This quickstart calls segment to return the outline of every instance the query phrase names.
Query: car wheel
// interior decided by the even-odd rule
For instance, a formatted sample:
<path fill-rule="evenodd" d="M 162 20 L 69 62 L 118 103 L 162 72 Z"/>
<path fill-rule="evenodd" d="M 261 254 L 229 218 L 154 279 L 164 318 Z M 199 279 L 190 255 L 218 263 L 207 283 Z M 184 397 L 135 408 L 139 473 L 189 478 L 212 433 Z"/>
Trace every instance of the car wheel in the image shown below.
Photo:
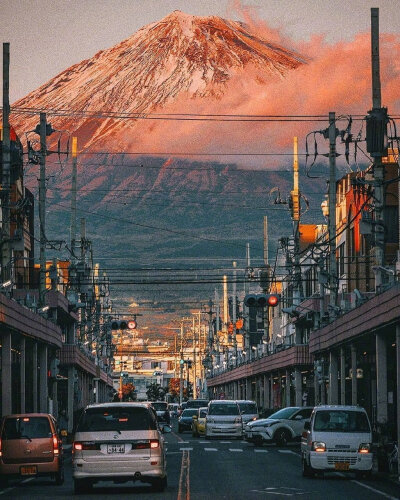
<path fill-rule="evenodd" d="M 309 465 L 308 465 L 304 456 L 302 456 L 302 473 L 303 477 L 312 477 L 314 476 L 314 472 L 313 468 Z"/>
<path fill-rule="evenodd" d="M 371 479 L 372 474 L 372 470 L 368 470 L 370 471 L 357 471 L 355 472 L 355 476 L 357 480 L 367 479 Z"/>
<path fill-rule="evenodd" d="M 157 480 L 153 482 L 153 489 L 158 492 L 162 492 L 166 489 L 167 485 L 167 476 L 163 477 L 165 478 L 157 479 Z"/>
<path fill-rule="evenodd" d="M 64 468 L 61 466 L 59 470 L 57 472 L 55 476 L 55 479 L 56 485 L 62 485 L 64 482 Z"/>
<path fill-rule="evenodd" d="M 82 479 L 75 479 L 74 482 L 74 492 L 75 494 L 79 494 L 84 493 L 90 491 L 92 485 L 91 484 L 89 481 Z"/>
<path fill-rule="evenodd" d="M 286 446 L 290 440 L 290 436 L 289 432 L 285 429 L 278 429 L 275 433 L 274 438 L 274 440 L 278 446 Z"/>

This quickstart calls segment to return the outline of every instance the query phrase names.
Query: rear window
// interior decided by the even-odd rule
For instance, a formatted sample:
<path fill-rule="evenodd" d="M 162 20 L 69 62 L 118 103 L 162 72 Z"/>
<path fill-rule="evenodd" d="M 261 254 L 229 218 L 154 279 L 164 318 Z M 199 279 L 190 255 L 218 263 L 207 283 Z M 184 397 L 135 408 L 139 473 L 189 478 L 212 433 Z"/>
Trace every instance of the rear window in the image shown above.
<path fill-rule="evenodd" d="M 203 410 L 200 410 L 199 415 L 200 418 L 205 418 L 207 415 L 207 409 Z"/>
<path fill-rule="evenodd" d="M 208 413 L 210 415 L 239 415 L 239 408 L 237 404 L 235 403 L 229 404 L 231 403 L 224 403 L 226 404 L 219 403 L 215 403 L 210 405 Z"/>
<path fill-rule="evenodd" d="M 167 411 L 168 407 L 168 403 L 160 402 L 151 402 L 152 405 L 156 411 Z"/>
<path fill-rule="evenodd" d="M 256 404 L 255 403 L 247 402 L 238 402 L 239 407 L 241 412 L 243 412 L 243 414 L 256 414 L 258 413 Z"/>
<path fill-rule="evenodd" d="M 132 408 L 121 407 L 111 408 L 104 407 L 100 408 L 88 408 L 83 414 L 78 424 L 77 432 L 88 432 L 123 431 L 146 430 L 156 430 L 157 426 L 156 422 L 151 412 L 145 408 L 139 407 L 130 407 Z"/>
<path fill-rule="evenodd" d="M 194 415 L 197 415 L 198 411 L 197 409 L 185 409 L 182 414 L 181 416 L 184 417 L 190 417 Z"/>
<path fill-rule="evenodd" d="M 1 436 L 2 440 L 21 439 L 34 439 L 52 437 L 52 432 L 48 418 L 44 417 L 21 417 L 17 418 L 7 418 L 4 423 L 3 431 Z"/>
<path fill-rule="evenodd" d="M 204 400 L 198 399 L 196 400 L 189 400 L 187 403 L 187 408 L 198 408 L 203 407 L 208 405 L 208 400 Z"/>
<path fill-rule="evenodd" d="M 367 416 L 364 412 L 357 411 L 335 410 L 321 410 L 316 412 L 314 423 L 314 431 L 333 432 L 346 432 L 350 433 L 365 432 L 370 432 L 370 427 Z"/>

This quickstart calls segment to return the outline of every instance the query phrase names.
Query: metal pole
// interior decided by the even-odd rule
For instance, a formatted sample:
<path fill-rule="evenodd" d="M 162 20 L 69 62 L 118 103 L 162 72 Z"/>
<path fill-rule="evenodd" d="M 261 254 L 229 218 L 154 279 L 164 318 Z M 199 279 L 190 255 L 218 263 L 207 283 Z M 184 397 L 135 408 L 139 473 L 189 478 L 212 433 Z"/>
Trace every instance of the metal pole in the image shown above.
<path fill-rule="evenodd" d="M 195 324 L 195 319 L 193 316 L 193 398 L 195 399 L 197 398 L 196 377 L 196 345 Z M 199 319 L 200 317 L 200 310 L 199 312 Z"/>
<path fill-rule="evenodd" d="M 46 287 L 46 239 L 45 235 L 46 215 L 46 157 L 47 153 L 46 136 L 47 129 L 46 113 L 40 112 L 40 168 L 39 191 L 39 214 L 40 236 L 40 271 L 39 294 L 39 306 L 42 307 L 45 305 L 44 299 Z"/>
<path fill-rule="evenodd" d="M 237 286 L 236 282 L 237 276 L 236 271 L 237 263 L 238 262 L 234 261 L 232 262 L 233 268 L 233 292 L 232 309 L 233 337 L 233 344 L 235 360 L 236 365 L 237 349 L 236 326 L 236 320 L 237 322 L 236 313 L 237 304 L 236 300 L 237 290 Z"/>
<path fill-rule="evenodd" d="M 77 137 L 72 137 L 72 167 L 71 190 L 71 210 L 70 233 L 70 244 L 72 253 L 73 255 L 75 250 L 76 234 L 76 211 L 77 189 Z"/>
<path fill-rule="evenodd" d="M 1 190 L 3 195 L 2 204 L 2 235 L 1 248 L 1 279 L 3 283 L 9 280 L 11 276 L 11 261 L 10 238 L 10 132 L 9 115 L 10 111 L 9 98 L 9 69 L 10 53 L 9 51 L 10 43 L 3 43 L 3 105 L 2 128 L 2 185 Z"/>
<path fill-rule="evenodd" d="M 180 391 L 179 402 L 180 406 L 182 405 L 183 397 L 183 362 L 182 364 L 183 356 L 183 320 L 181 323 L 180 335 L 181 339 L 180 348 L 180 385 L 179 383 Z"/>
<path fill-rule="evenodd" d="M 372 66 L 372 93 L 373 107 L 374 109 L 381 108 L 381 91 L 379 49 L 379 8 L 371 8 L 371 44 Z"/>
<path fill-rule="evenodd" d="M 329 184 L 329 236 L 330 268 L 329 273 L 330 303 L 331 307 L 330 316 L 335 317 L 335 311 L 337 291 L 336 252 L 336 126 L 335 113 L 330 111 L 329 116 L 329 165 L 330 169 Z"/>

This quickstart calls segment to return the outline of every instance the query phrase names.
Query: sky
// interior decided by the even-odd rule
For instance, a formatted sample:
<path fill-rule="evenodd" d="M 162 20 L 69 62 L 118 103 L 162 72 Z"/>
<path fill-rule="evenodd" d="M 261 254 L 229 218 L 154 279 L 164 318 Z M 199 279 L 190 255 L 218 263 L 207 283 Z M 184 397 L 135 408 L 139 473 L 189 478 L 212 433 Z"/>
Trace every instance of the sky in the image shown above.
<path fill-rule="evenodd" d="M 112 46 L 131 35 L 143 26 L 160 19 L 174 10 L 180 10 L 189 14 L 204 16 L 215 15 L 227 18 L 245 20 L 246 12 L 250 11 L 253 17 L 265 22 L 272 28 L 277 29 L 282 36 L 297 43 L 308 42 L 318 35 L 322 35 L 327 43 L 336 44 L 341 41 L 350 42 L 357 34 L 370 32 L 370 7 L 380 8 L 380 33 L 400 33 L 400 0 L 254 0 L 239 3 L 235 0 L 42 0 L 0 0 L 0 30 L 1 42 L 10 42 L 10 99 L 11 103 L 32 91 L 70 66 L 92 56 L 97 52 Z"/>

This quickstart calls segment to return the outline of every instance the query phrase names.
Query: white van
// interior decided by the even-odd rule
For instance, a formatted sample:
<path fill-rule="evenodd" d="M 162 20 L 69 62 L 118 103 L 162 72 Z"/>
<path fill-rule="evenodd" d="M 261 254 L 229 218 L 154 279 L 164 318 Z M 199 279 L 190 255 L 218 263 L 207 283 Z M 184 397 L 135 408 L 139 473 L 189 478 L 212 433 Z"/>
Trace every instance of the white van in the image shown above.
<path fill-rule="evenodd" d="M 332 405 L 316 406 L 312 413 L 310 422 L 305 422 L 301 443 L 302 467 L 303 476 L 312 476 L 317 472 L 322 473 L 326 471 L 355 472 L 358 477 L 371 476 L 373 455 L 371 450 L 372 440 L 371 426 L 366 412 L 363 408 L 356 406 Z"/>
<path fill-rule="evenodd" d="M 112 481 L 116 483 L 123 483 L 129 481 L 138 481 L 149 483 L 158 491 L 163 491 L 167 485 L 165 446 L 162 432 L 170 432 L 172 428 L 165 424 L 160 430 L 155 411 L 150 403 L 105 403 L 87 406 L 80 419 L 76 431 L 72 451 L 72 463 L 74 486 L 75 493 L 83 493 L 90 489 L 95 482 L 102 481 Z"/>
<path fill-rule="evenodd" d="M 233 400 L 213 400 L 209 402 L 205 428 L 205 437 L 207 438 L 227 436 L 241 438 L 242 436 L 242 418 L 239 407 L 237 402 Z"/>

